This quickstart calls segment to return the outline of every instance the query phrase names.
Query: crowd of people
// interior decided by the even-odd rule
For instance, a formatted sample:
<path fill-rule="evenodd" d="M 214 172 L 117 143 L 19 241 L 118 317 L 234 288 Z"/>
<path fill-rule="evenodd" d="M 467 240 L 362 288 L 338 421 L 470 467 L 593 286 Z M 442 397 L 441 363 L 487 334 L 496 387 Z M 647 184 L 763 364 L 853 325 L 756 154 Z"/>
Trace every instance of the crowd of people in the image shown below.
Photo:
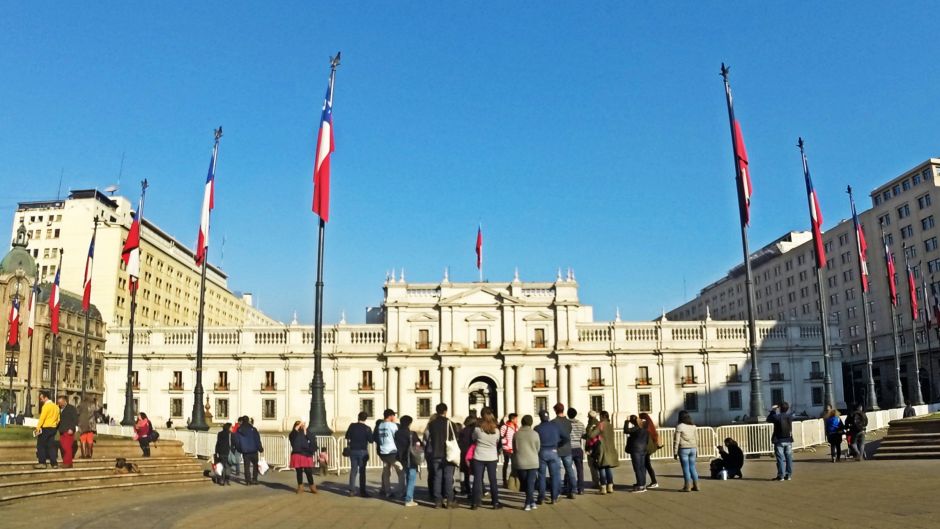
<path fill-rule="evenodd" d="M 65 396 L 58 396 L 54 403 L 49 392 L 40 390 L 39 397 L 40 414 L 33 433 L 37 444 L 37 460 L 36 469 L 59 468 L 58 457 L 61 450 L 62 458 L 62 468 L 72 468 L 76 452 L 79 458 L 88 459 L 93 457 L 97 421 L 96 417 L 97 405 L 89 395 L 77 406 L 70 404 Z"/>

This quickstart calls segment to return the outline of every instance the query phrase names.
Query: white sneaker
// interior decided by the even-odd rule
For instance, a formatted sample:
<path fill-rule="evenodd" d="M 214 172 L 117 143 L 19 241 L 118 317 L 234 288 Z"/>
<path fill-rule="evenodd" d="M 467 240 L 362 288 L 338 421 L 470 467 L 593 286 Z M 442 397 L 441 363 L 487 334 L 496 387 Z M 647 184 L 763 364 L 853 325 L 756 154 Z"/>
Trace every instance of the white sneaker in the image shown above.
<path fill-rule="evenodd" d="M 405 507 L 413 507 L 418 505 L 419 504 L 413 501 L 409 501 L 404 504 Z"/>
<path fill-rule="evenodd" d="M 652 489 L 659 488 L 659 484 L 658 483 L 654 483 L 647 486 L 648 489 Z"/>
<path fill-rule="evenodd" d="M 532 505 L 526 505 L 524 509 L 524 511 L 528 512 L 532 510 L 533 510 L 534 506 Z"/>

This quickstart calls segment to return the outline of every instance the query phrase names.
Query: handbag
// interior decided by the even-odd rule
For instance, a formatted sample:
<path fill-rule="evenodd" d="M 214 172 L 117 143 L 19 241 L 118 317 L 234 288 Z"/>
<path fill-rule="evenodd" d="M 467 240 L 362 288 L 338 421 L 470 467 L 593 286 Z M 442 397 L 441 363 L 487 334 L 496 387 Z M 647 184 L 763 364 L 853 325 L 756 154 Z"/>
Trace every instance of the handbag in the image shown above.
<path fill-rule="evenodd" d="M 348 446 L 346 447 L 344 447 L 342 451 L 342 456 L 345 457 L 350 457 L 350 450 Z"/>
<path fill-rule="evenodd" d="M 448 419 L 448 436 L 445 442 L 445 458 L 446 462 L 455 465 L 459 465 L 461 460 L 461 451 L 453 428 L 453 424 Z"/>
<path fill-rule="evenodd" d="M 239 464 L 239 458 L 236 451 L 230 451 L 227 457 L 228 464 L 234 466 L 238 466 Z"/>
<path fill-rule="evenodd" d="M 516 472 L 512 471 L 507 481 L 507 489 L 514 492 L 519 492 L 521 489 L 521 485 L 520 480 Z"/>
<path fill-rule="evenodd" d="M 268 471 L 270 467 L 264 458 L 261 458 L 258 463 L 257 467 L 259 475 L 265 475 Z"/>
<path fill-rule="evenodd" d="M 472 443 L 474 444 L 471 444 L 467 451 L 466 455 L 465 460 L 469 466 L 475 455 L 476 443 Z"/>

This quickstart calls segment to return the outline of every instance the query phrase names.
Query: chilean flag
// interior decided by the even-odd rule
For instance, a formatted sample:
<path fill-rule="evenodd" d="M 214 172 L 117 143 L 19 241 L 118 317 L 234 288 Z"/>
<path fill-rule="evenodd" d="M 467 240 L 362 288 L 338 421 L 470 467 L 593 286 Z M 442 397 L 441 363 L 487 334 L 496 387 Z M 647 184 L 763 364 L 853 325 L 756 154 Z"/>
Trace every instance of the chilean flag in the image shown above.
<path fill-rule="evenodd" d="M 825 267 L 826 263 L 825 251 L 822 236 L 822 227 L 823 219 L 817 195 L 812 182 L 805 152 L 802 151 L 803 140 L 800 137 L 799 142 L 801 149 L 801 154 L 809 207 L 817 264 L 817 268 L 821 269 Z"/>
<path fill-rule="evenodd" d="M 83 287 L 83 293 L 82 306 L 84 311 L 89 311 L 90 307 L 90 301 L 92 282 L 92 276 L 95 241 L 95 235 L 93 235 L 89 248 L 84 274 Z"/>
<path fill-rule="evenodd" d="M 869 276 L 867 262 L 867 245 L 863 229 L 858 218 L 853 199 L 851 204 L 852 208 L 853 221 L 856 233 L 860 272 L 862 283 L 863 292 L 869 291 Z"/>
<path fill-rule="evenodd" d="M 895 278 L 896 272 L 894 260 L 887 243 L 884 239 L 884 246 L 888 281 L 889 285 L 891 303 L 894 307 L 898 305 L 898 297 L 895 282 Z"/>
<path fill-rule="evenodd" d="M 331 74 L 323 106 L 317 144 L 314 177 L 313 212 L 319 215 L 323 223 L 328 222 L 329 217 L 330 167 L 331 154 L 335 148 L 333 130 L 333 119 L 332 115 L 333 99 L 334 73 Z"/>
<path fill-rule="evenodd" d="M 907 267 L 907 276 L 909 289 L 911 314 L 914 321 L 918 320 L 918 302 L 914 274 L 909 264 Z"/>
<path fill-rule="evenodd" d="M 40 291 L 38 283 L 38 276 L 32 288 L 28 303 L 28 315 L 27 336 L 32 338 L 35 325 L 36 307 L 36 302 Z"/>
<path fill-rule="evenodd" d="M 478 232 L 476 240 L 476 244 L 475 249 L 477 258 L 476 265 L 479 270 L 482 270 L 483 246 L 482 226 L 478 224 Z"/>
<path fill-rule="evenodd" d="M 142 213 L 142 200 L 135 216 L 122 251 L 122 259 L 125 264 L 129 276 L 128 289 L 132 293 L 137 290 L 140 267 L 140 253 L 139 249 L 140 241 L 140 220 Z"/>
<path fill-rule="evenodd" d="M 57 269 L 53 285 L 52 285 L 49 297 L 50 317 L 50 324 L 52 333 L 57 337 L 59 333 L 60 291 L 60 283 L 61 261 L 60 262 L 60 267 Z"/>
<path fill-rule="evenodd" d="M 20 309 L 18 297 L 13 297 L 12 304 L 9 316 L 9 328 L 7 345 L 10 347 L 14 347 L 18 345 L 19 333 L 19 309 Z"/>
<path fill-rule="evenodd" d="M 740 124 L 736 119 L 734 122 L 734 138 L 733 138 L 736 154 L 737 180 L 741 221 L 743 225 L 749 225 L 749 209 L 753 190 L 750 175 L 748 158 L 744 142 Z"/>
<path fill-rule="evenodd" d="M 209 229 L 210 212 L 214 207 L 214 185 L 219 142 L 221 135 L 221 126 L 216 132 L 216 137 L 206 181 L 202 209 L 200 224 L 195 255 L 195 262 L 197 266 L 201 266 L 207 256 Z"/>

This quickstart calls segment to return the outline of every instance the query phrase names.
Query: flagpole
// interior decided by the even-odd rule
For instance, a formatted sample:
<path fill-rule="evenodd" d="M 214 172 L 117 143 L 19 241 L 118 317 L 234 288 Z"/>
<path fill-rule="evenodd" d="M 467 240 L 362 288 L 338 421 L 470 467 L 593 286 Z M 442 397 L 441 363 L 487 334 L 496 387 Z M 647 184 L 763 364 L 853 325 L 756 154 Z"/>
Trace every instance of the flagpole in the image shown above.
<path fill-rule="evenodd" d="M 8 331 L 10 333 L 16 333 L 16 343 L 14 347 L 9 344 L 10 338 L 7 338 L 6 346 L 8 361 L 9 391 L 7 398 L 7 414 L 11 413 L 15 410 L 14 403 L 13 385 L 14 369 L 14 363 L 15 353 L 19 353 L 19 329 L 20 309 L 17 308 L 17 324 L 16 328 L 11 326 Z M 13 298 L 11 308 L 11 314 L 14 306 L 18 308 L 19 300 L 20 282 L 17 278 L 16 289 Z"/>
<path fill-rule="evenodd" d="M 913 343 L 912 344 L 914 360 L 915 380 L 915 394 L 909 399 L 912 405 L 924 405 L 919 375 L 920 365 L 918 348 L 917 347 L 917 324 L 916 319 L 917 315 L 914 306 L 916 303 L 916 287 L 914 282 L 913 273 L 910 267 L 906 243 L 903 243 L 902 248 L 905 258 L 905 263 L 906 273 L 908 277 L 910 301 L 911 315 L 912 320 L 911 327 Z"/>
<path fill-rule="evenodd" d="M 741 222 L 741 233 L 745 272 L 745 287 L 747 302 L 749 337 L 749 352 L 751 364 L 750 375 L 750 392 L 749 415 L 751 421 L 759 422 L 763 416 L 762 388 L 758 365 L 757 342 L 757 328 L 754 313 L 754 297 L 750 256 L 747 232 L 747 224 L 742 217 Z M 738 162 L 737 144 L 734 140 L 735 134 L 735 119 L 731 96 L 730 84 L 728 79 L 729 68 L 722 64 L 721 71 L 726 91 L 726 100 L 732 137 L 733 150 L 735 161 L 736 178 L 739 182 L 743 178 Z M 738 190 L 740 202 L 742 190 L 739 183 Z"/>
<path fill-rule="evenodd" d="M 814 209 L 817 205 L 813 202 L 809 202 L 811 221 L 814 225 L 813 229 L 815 242 L 814 249 L 816 256 L 816 270 L 817 290 L 820 315 L 824 376 L 824 402 L 832 409 L 836 408 L 833 391 L 831 372 L 831 353 L 829 345 L 829 325 L 828 308 L 826 302 L 825 284 L 823 280 L 823 270 L 822 265 L 825 258 L 824 252 L 820 255 L 820 249 L 823 245 L 822 240 L 816 240 L 817 230 L 821 238 L 821 226 L 817 229 L 815 224 L 821 221 L 813 219 Z M 804 170 L 804 177 L 808 179 L 808 163 L 805 155 L 804 142 L 800 136 L 797 145 L 800 151 Z M 814 197 L 807 197 L 813 200 L 819 201 Z"/>
<path fill-rule="evenodd" d="M 29 345 L 28 368 L 26 386 L 25 417 L 32 417 L 32 402 L 31 395 L 33 344 L 33 335 L 36 329 L 33 329 L 29 336 Z M 31 315 L 35 312 L 35 306 L 38 301 L 38 274 L 34 280 L 34 284 L 31 293 L 32 306 L 30 307 Z"/>
<path fill-rule="evenodd" d="M 90 317 L 89 319 L 90 309 L 90 295 L 88 307 L 84 311 L 85 324 L 84 326 L 82 360 L 80 401 L 84 403 L 87 382 L 86 377 L 88 345 L 88 340 Z M 100 221 L 98 216 L 96 215 L 93 220 L 92 253 L 95 240 L 97 228 Z M 91 281 L 92 270 L 88 270 L 89 277 L 87 279 Z"/>
<path fill-rule="evenodd" d="M 927 352 L 929 383 L 930 392 L 929 390 L 926 400 L 932 402 L 935 394 L 934 385 L 933 353 L 930 338 L 930 332 L 931 304 L 929 300 L 926 279 L 923 269 L 921 269 L 922 288 L 924 304 L 924 315 L 923 328 L 927 343 Z"/>
<path fill-rule="evenodd" d="M 855 228 L 856 247 L 858 254 L 858 266 L 859 282 L 861 289 L 864 325 L 867 353 L 867 391 L 868 411 L 878 411 L 879 409 L 873 374 L 873 343 L 871 334 L 870 315 L 870 310 L 868 298 L 868 291 L 869 285 L 865 282 L 870 282 L 867 273 L 867 261 L 863 265 L 863 260 L 867 260 L 867 257 L 862 255 L 863 243 L 867 248 L 867 242 L 860 240 L 859 228 Z M 857 220 L 857 216 L 851 187 L 850 184 L 847 188 L 853 217 L 853 223 Z"/>
<path fill-rule="evenodd" d="M 208 232 L 204 234 L 205 245 L 203 249 L 196 249 L 203 252 L 201 265 L 200 296 L 197 330 L 196 369 L 196 381 L 193 396 L 193 406 L 191 418 L 188 429 L 196 431 L 207 431 L 209 427 L 206 421 L 205 410 L 203 403 L 204 389 L 202 380 L 203 368 L 204 338 L 204 319 L 205 291 L 208 257 Z M 212 186 L 214 186 L 214 172 L 220 140 L 222 136 L 222 127 L 220 126 L 214 133 L 213 163 L 212 161 L 213 179 Z"/>
<path fill-rule="evenodd" d="M 890 276 L 890 271 L 886 270 L 886 277 L 889 283 L 888 288 L 892 328 L 892 339 L 894 347 L 895 373 L 896 371 L 895 384 L 895 408 L 900 408 L 904 407 L 904 400 L 900 372 L 900 353 L 898 341 L 898 337 L 896 307 L 896 289 L 894 298 L 891 298 L 891 289 L 894 283 L 894 277 Z M 889 259 L 888 252 L 888 248 L 884 228 L 884 224 L 880 223 L 882 237 L 882 241 L 885 253 L 886 263 Z"/>
<path fill-rule="evenodd" d="M 135 426 L 135 412 L 133 400 L 133 353 L 135 337 L 135 318 L 137 305 L 136 298 L 139 285 L 135 285 L 130 292 L 131 297 L 128 344 L 128 359 L 126 375 L 124 411 L 122 420 L 120 424 L 123 426 Z M 141 183 L 141 194 L 139 210 L 137 213 L 137 220 L 140 229 L 142 229 L 145 194 L 148 184 L 145 178 Z"/>
<path fill-rule="evenodd" d="M 323 286 L 323 274 L 325 223 L 323 217 L 319 215 L 318 230 L 317 275 L 315 287 L 315 319 L 314 342 L 314 374 L 311 386 L 311 401 L 309 413 L 309 428 L 316 435 L 329 435 L 333 433 L 329 427 L 326 418 L 325 385 L 322 368 Z M 336 68 L 340 65 L 340 53 L 331 58 L 330 88 L 329 92 L 332 99 Z"/>
<path fill-rule="evenodd" d="M 53 383 L 53 390 L 52 399 L 58 399 L 58 383 L 57 368 L 60 345 L 60 339 L 57 331 L 53 336 L 53 352 L 51 372 Z M 61 273 L 61 266 L 64 256 L 64 252 L 60 249 L 60 261 L 57 269 L 57 273 Z M 61 296 L 59 290 L 61 285 L 59 284 L 55 286 L 57 295 Z M 50 312 L 50 331 L 51 329 L 51 314 Z M 52 293 L 50 288 L 50 302 Z"/>

